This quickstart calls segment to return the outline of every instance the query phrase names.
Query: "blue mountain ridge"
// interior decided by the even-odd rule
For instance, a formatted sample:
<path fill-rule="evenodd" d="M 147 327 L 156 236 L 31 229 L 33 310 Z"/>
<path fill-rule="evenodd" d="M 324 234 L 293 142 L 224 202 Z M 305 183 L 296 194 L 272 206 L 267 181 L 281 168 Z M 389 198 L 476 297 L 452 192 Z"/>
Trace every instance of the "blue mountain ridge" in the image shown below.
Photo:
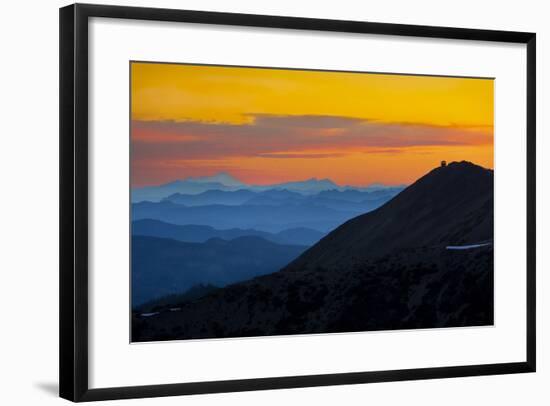
<path fill-rule="evenodd" d="M 301 181 L 295 181 L 266 185 L 248 185 L 226 173 L 221 173 L 216 175 L 207 177 L 192 177 L 181 180 L 177 180 L 157 186 L 149 186 L 132 188 L 131 195 L 132 202 L 149 201 L 157 202 L 167 197 L 176 193 L 185 194 L 199 194 L 211 190 L 234 191 L 242 189 L 259 192 L 272 189 L 279 190 L 286 190 L 299 193 L 305 195 L 310 195 L 325 191 L 334 190 L 342 191 L 349 190 L 369 191 L 382 190 L 395 187 L 376 184 L 364 187 L 348 186 L 340 186 L 329 179 L 321 179 L 313 178 Z M 402 190 L 405 186 L 397 186 Z"/>
<path fill-rule="evenodd" d="M 205 242 L 213 238 L 228 240 L 246 236 L 256 236 L 278 244 L 311 246 L 323 237 L 324 233 L 314 230 L 306 228 L 294 228 L 281 231 L 277 233 L 270 233 L 253 229 L 244 229 L 238 228 L 218 230 L 210 226 L 200 225 L 176 225 L 152 219 L 137 220 L 132 222 L 132 235 L 137 235 L 172 239 L 187 242 Z"/>
<path fill-rule="evenodd" d="M 355 216 L 375 209 L 398 194 L 401 187 L 387 187 L 344 189 L 328 179 L 315 179 L 264 186 L 246 185 L 228 174 L 222 173 L 215 176 L 180 180 L 156 186 L 134 189 L 132 193 L 131 217 L 132 221 L 132 293 L 134 306 L 167 294 L 185 292 L 193 286 L 203 284 L 221 286 L 276 271 L 293 260 L 308 247 L 316 243 L 329 231 Z"/>
<path fill-rule="evenodd" d="M 203 243 L 192 243 L 163 238 L 133 235 L 132 240 L 132 307 L 136 307 L 153 299 L 172 294 L 184 292 L 197 285 L 206 284 L 222 287 L 228 284 L 250 279 L 260 275 L 264 275 L 277 271 L 289 262 L 299 256 L 307 247 L 303 246 L 276 244 L 256 236 L 244 236 L 228 241 L 218 238 L 212 238 Z"/>
<path fill-rule="evenodd" d="M 132 204 L 131 210 L 132 220 L 151 219 L 160 220 L 169 223 L 181 225 L 191 224 L 206 225 L 219 229 L 248 228 L 274 233 L 293 228 L 303 227 L 323 232 L 327 232 L 351 218 L 355 217 L 358 213 L 354 211 L 341 211 L 313 204 L 267 206 L 263 205 L 242 205 L 238 206 L 216 205 L 196 206 L 190 207 L 166 201 L 156 203 L 152 202 L 143 202 Z"/>

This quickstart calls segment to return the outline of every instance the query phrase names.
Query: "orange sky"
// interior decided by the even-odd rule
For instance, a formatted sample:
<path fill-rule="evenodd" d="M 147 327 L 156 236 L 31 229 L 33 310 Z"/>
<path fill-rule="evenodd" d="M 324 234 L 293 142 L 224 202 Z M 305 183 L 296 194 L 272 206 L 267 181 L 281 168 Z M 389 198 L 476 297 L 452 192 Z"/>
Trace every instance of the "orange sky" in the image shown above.
<path fill-rule="evenodd" d="M 191 176 L 208 176 L 222 171 L 227 172 L 247 183 L 264 184 L 311 178 L 329 178 L 340 184 L 365 185 L 376 182 L 391 184 L 410 183 L 444 160 L 469 160 L 486 167 L 493 168 L 493 80 L 400 75 L 330 72 L 145 63 L 131 63 L 132 151 L 132 186 L 139 186 L 163 183 Z"/>

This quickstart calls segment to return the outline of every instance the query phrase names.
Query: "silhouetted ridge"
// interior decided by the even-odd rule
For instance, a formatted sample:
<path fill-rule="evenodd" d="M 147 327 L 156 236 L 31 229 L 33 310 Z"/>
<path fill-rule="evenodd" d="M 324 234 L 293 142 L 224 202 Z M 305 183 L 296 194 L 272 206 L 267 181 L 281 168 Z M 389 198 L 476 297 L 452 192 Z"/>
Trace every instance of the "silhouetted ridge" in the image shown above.
<path fill-rule="evenodd" d="M 472 243 L 493 238 L 493 171 L 462 160 L 434 169 L 411 185 L 384 205 L 374 211 L 351 219 L 330 233 L 309 249 L 285 269 L 292 270 L 349 266 L 371 258 L 379 257 L 402 249 L 451 244 L 461 244 Z"/>
<path fill-rule="evenodd" d="M 454 162 L 431 171 L 377 210 L 353 218 L 330 233 L 282 270 L 216 289 L 193 301 L 163 302 L 165 307 L 154 315 L 145 317 L 134 312 L 132 324 L 132 341 L 149 341 L 178 339 L 324 333 L 491 325 L 494 321 L 493 312 L 493 172 L 468 162 Z M 293 246 L 280 246 L 278 254 L 260 238 L 245 237 L 233 241 L 244 249 L 247 264 L 255 262 L 252 253 L 263 259 L 267 252 L 275 260 Z M 224 264 L 233 261 L 228 248 L 219 261 Z M 473 246 L 459 250 L 447 249 L 448 245 L 469 245 Z M 259 243 L 264 249 L 252 249 Z M 196 251 L 197 243 L 189 253 Z M 180 248 L 175 255 L 181 255 Z"/>

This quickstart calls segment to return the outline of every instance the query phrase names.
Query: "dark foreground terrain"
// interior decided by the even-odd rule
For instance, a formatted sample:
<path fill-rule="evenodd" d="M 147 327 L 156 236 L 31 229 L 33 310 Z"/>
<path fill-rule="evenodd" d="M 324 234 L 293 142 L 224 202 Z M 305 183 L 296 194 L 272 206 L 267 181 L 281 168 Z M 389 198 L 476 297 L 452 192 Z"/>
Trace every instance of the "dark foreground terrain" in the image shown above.
<path fill-rule="evenodd" d="M 280 271 L 219 289 L 211 290 L 203 296 L 164 302 L 149 313 L 134 312 L 132 324 L 132 341 L 142 341 L 319 333 L 491 325 L 493 320 L 493 172 L 467 162 L 461 162 L 434 169 L 377 210 L 351 219 L 333 231 Z"/>

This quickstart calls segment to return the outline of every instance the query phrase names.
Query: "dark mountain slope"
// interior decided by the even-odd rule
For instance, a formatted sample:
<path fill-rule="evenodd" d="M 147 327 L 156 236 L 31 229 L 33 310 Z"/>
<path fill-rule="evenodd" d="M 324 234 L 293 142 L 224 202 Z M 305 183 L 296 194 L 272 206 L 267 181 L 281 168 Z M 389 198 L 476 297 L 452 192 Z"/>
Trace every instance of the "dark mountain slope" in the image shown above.
<path fill-rule="evenodd" d="M 169 310 L 174 308 L 177 304 L 196 300 L 220 288 L 209 284 L 199 284 L 190 288 L 183 293 L 176 294 L 172 294 L 156 298 L 141 305 L 134 309 L 134 311 L 141 313 L 139 314 L 156 312 L 160 310 Z"/>
<path fill-rule="evenodd" d="M 403 248 L 409 248 L 472 243 L 493 238 L 493 171 L 465 161 L 434 169 L 377 210 L 351 219 L 330 233 L 291 264 L 288 270 L 322 267 L 346 266 L 390 253 Z"/>
<path fill-rule="evenodd" d="M 363 265 L 334 272 L 311 270 L 292 272 L 278 272 L 226 287 L 197 300 L 174 303 L 180 309 L 175 312 L 159 308 L 160 314 L 145 319 L 134 314 L 132 341 L 157 341 L 161 340 L 325 333 L 402 329 L 474 326 L 493 324 L 493 247 L 484 247 L 477 250 L 465 251 L 450 251 L 438 248 L 429 251 L 415 250 L 367 261 Z"/>
<path fill-rule="evenodd" d="M 446 249 L 446 245 L 467 244 L 493 239 L 493 172 L 469 163 L 461 162 L 433 170 L 378 210 L 351 220 L 332 232 L 283 270 L 220 289 L 199 299 L 182 303 L 178 312 L 163 311 L 147 319 L 134 315 L 132 339 L 136 341 L 338 332 L 489 325 L 493 323 L 493 245 L 456 251 Z"/>

